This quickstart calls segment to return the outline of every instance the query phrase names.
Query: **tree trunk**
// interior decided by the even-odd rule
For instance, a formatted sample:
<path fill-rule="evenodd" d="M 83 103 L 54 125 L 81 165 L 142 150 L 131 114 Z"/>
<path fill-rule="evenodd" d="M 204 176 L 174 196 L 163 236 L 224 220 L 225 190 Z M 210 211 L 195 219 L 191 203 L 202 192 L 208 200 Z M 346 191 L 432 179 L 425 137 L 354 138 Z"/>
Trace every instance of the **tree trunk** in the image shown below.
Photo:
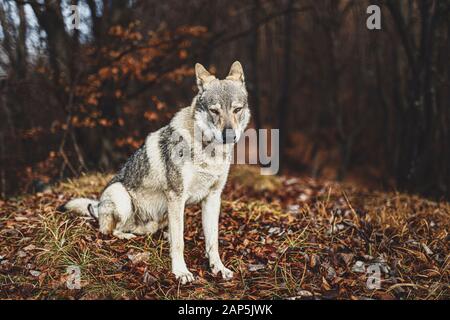
<path fill-rule="evenodd" d="M 27 69 L 27 55 L 28 57 L 26 44 L 27 30 L 27 25 L 26 16 L 23 4 L 17 4 L 18 8 L 19 20 L 19 27 L 16 48 L 16 68 L 18 79 L 22 79 L 26 77 Z"/>
<path fill-rule="evenodd" d="M 292 16 L 293 0 L 287 0 L 286 13 L 284 20 L 284 30 L 283 60 L 282 75 L 280 91 L 280 97 L 278 105 L 279 116 L 278 117 L 278 127 L 280 131 L 280 141 L 279 145 L 280 155 L 280 173 L 284 166 L 283 161 L 285 161 L 285 151 L 287 144 L 287 137 L 286 133 L 288 132 L 287 123 L 286 119 L 288 115 L 291 73 L 291 58 L 292 36 L 292 27 L 293 23 Z"/>
<path fill-rule="evenodd" d="M 253 0 L 252 17 L 253 30 L 251 34 L 250 56 L 250 60 L 252 64 L 252 75 L 251 92 L 251 96 L 253 101 L 252 105 L 253 115 L 256 131 L 260 129 L 262 125 L 261 123 L 260 110 L 260 101 L 259 78 L 258 55 L 259 31 L 258 25 L 259 19 L 259 0 Z"/>

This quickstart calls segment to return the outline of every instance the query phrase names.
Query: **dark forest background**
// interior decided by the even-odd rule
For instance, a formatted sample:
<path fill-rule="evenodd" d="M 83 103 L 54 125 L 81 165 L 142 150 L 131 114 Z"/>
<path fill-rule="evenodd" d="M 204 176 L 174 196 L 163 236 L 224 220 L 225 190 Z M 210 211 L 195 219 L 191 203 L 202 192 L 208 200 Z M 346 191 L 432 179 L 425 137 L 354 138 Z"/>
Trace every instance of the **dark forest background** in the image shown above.
<path fill-rule="evenodd" d="M 281 163 L 283 171 L 330 179 L 347 180 L 379 188 L 397 189 L 437 197 L 450 197 L 450 64 L 450 1 L 416 0 L 353 0 L 227 0 L 157 1 L 88 0 L 70 1 L 48 0 L 2 0 L 0 4 L 0 184 L 0 196 L 5 197 L 21 192 L 35 192 L 41 185 L 86 171 L 112 171 L 140 145 L 147 134 L 165 124 L 178 109 L 189 104 L 196 91 L 193 66 L 198 61 L 223 78 L 234 60 L 240 60 L 244 66 L 252 111 L 252 126 L 259 128 L 281 128 Z M 367 6 L 374 3 L 381 7 L 382 30 L 367 30 Z M 67 23 L 67 11 L 71 3 L 79 5 L 82 29 L 70 30 Z"/>

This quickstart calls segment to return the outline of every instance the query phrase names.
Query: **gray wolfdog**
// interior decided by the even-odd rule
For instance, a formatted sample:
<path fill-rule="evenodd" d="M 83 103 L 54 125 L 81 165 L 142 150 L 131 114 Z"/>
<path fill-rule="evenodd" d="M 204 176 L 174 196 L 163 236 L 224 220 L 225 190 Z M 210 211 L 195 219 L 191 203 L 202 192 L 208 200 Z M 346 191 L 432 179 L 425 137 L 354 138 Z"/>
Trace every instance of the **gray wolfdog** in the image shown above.
<path fill-rule="evenodd" d="M 231 279 L 234 273 L 223 265 L 218 250 L 218 226 L 221 202 L 221 194 L 228 176 L 233 146 L 240 138 L 249 122 L 250 116 L 242 66 L 237 60 L 232 64 L 229 74 L 223 81 L 210 74 L 200 63 L 195 65 L 196 78 L 199 91 L 193 100 L 191 105 L 180 110 L 167 125 L 147 136 L 144 144 L 132 155 L 106 187 L 102 193 L 99 201 L 83 198 L 73 199 L 64 205 L 63 209 L 93 216 L 98 220 L 100 231 L 105 234 L 112 234 L 118 238 L 129 239 L 137 235 L 151 234 L 168 225 L 172 268 L 173 273 L 183 284 L 194 280 L 192 273 L 188 270 L 184 258 L 184 205 L 202 203 L 202 221 L 206 247 L 206 252 L 213 274 L 221 273 L 224 279 Z"/>

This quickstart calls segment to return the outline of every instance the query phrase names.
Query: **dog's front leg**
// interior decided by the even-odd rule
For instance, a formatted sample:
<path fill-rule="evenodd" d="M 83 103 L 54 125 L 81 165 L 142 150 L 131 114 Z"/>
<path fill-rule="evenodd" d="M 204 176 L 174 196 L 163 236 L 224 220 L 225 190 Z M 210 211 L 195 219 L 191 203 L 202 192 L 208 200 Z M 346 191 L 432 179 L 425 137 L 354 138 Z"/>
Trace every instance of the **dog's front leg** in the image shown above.
<path fill-rule="evenodd" d="M 168 210 L 169 230 L 170 250 L 172 265 L 172 272 L 176 278 L 180 280 L 182 284 L 193 281 L 195 276 L 187 269 L 184 257 L 184 237 L 183 233 L 184 229 L 184 208 L 185 202 L 183 198 L 177 195 L 170 195 L 168 198 Z"/>
<path fill-rule="evenodd" d="M 202 203 L 202 222 L 205 239 L 206 249 L 206 253 L 209 259 L 209 263 L 213 273 L 215 275 L 219 272 L 221 272 L 223 278 L 227 280 L 233 278 L 233 272 L 224 266 L 223 262 L 221 260 L 218 249 L 218 229 L 221 200 L 221 192 L 215 191 L 210 193 Z"/>

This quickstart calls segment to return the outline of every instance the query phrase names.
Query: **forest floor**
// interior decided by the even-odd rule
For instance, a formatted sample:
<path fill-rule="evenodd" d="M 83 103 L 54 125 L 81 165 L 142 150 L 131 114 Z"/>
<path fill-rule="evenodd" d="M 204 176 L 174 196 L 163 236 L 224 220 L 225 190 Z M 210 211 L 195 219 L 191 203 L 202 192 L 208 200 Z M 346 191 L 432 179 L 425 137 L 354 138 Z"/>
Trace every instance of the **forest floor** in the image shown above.
<path fill-rule="evenodd" d="M 434 202 L 415 196 L 366 190 L 333 182 L 294 177 L 275 177 L 259 176 L 257 168 L 241 167 L 233 170 L 223 196 L 220 230 L 220 250 L 224 263 L 236 273 L 234 279 L 228 282 L 211 274 L 205 257 L 199 205 L 186 208 L 185 255 L 187 265 L 197 278 L 193 284 L 180 285 L 170 273 L 169 245 L 162 232 L 155 235 L 127 240 L 121 240 L 100 234 L 94 221 L 90 218 L 58 213 L 55 209 L 73 196 L 97 197 L 110 176 L 94 174 L 63 182 L 46 192 L 0 201 L 0 299 L 185 299 L 450 299 L 450 253 L 449 248 L 450 204 L 446 202 Z M 80 288 L 69 289 L 73 276 L 68 272 L 73 265 L 80 270 Z"/>

